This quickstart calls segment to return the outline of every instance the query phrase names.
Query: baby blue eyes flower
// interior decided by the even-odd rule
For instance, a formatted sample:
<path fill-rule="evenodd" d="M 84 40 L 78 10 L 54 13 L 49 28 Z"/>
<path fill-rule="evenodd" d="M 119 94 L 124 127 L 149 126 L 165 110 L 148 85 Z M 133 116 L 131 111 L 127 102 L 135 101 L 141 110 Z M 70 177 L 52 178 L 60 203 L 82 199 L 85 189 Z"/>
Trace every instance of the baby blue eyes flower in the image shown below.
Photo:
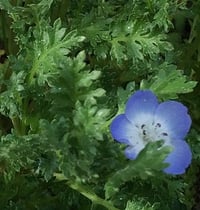
<path fill-rule="evenodd" d="M 153 141 L 160 140 L 164 140 L 164 144 L 172 147 L 172 151 L 165 160 L 166 163 L 170 163 L 168 167 L 164 169 L 164 172 L 172 175 L 183 174 L 191 162 L 192 156 L 191 151 L 189 146 L 184 139 L 188 132 L 190 128 L 191 124 L 191 118 L 187 112 L 187 108 L 179 102 L 173 101 L 168 101 L 161 103 L 159 103 L 155 95 L 151 91 L 147 90 L 140 90 L 130 97 L 126 105 L 125 113 L 117 116 L 112 122 L 110 128 L 112 136 L 115 139 L 119 142 L 127 145 L 125 152 L 126 157 L 130 159 L 135 159 L 139 153 L 145 146 L 148 142 Z"/>

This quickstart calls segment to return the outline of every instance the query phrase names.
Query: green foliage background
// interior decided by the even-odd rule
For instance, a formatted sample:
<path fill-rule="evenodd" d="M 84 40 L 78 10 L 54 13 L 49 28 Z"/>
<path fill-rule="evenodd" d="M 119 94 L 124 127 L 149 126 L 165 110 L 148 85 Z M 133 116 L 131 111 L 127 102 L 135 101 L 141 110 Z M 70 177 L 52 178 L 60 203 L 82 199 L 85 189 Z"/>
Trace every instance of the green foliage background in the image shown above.
<path fill-rule="evenodd" d="M 101 209 L 118 210 L 148 210 L 199 209 L 198 196 L 199 187 L 200 131 L 199 93 L 200 67 L 200 19 L 199 15 L 200 7 L 200 0 L 93 0 L 0 0 L 0 131 L 1 136 L 0 147 L 0 209 L 27 210 L 50 210 L 59 209 L 72 210 L 76 209 L 85 210 L 97 210 Z M 161 146 L 163 142 L 149 143 L 135 161 L 130 161 L 125 158 L 123 153 L 124 147 L 113 140 L 109 132 L 109 125 L 116 114 L 123 112 L 127 98 L 137 89 L 149 89 L 155 92 L 160 101 L 172 99 L 178 100 L 188 106 L 193 122 L 191 131 L 187 138 L 193 153 L 193 161 L 190 167 L 184 175 L 175 177 L 163 174 L 162 169 L 167 166 L 163 162 L 171 148 L 156 149 Z"/>

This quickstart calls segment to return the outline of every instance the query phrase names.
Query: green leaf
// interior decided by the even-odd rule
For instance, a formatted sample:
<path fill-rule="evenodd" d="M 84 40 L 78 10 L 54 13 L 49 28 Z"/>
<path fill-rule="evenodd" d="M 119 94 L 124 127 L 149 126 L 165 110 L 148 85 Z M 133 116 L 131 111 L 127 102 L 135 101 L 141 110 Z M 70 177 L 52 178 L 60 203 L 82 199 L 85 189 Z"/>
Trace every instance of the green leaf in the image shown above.
<path fill-rule="evenodd" d="M 153 5 L 150 6 L 158 10 L 154 13 L 153 22 L 152 26 L 157 26 L 161 28 L 163 27 L 166 32 L 170 29 L 169 28 L 173 27 L 171 20 L 169 16 L 169 11 L 174 9 L 172 8 L 175 7 L 174 2 L 171 2 L 166 0 L 162 0 L 160 1 L 153 1 Z"/>
<path fill-rule="evenodd" d="M 143 200 L 144 201 L 139 201 L 135 200 L 133 201 L 128 201 L 126 207 L 126 209 L 124 210 L 155 210 L 158 208 L 154 207 L 154 204 L 152 207 L 149 203 L 145 203 L 147 202 Z"/>
<path fill-rule="evenodd" d="M 122 87 L 119 87 L 117 92 L 118 98 L 118 112 L 119 114 L 123 113 L 125 109 L 125 105 L 129 97 L 133 94 L 135 89 L 135 85 L 134 82 L 130 82 L 130 84 L 129 82 L 124 90 Z"/>
<path fill-rule="evenodd" d="M 34 77 L 38 76 L 38 82 L 41 86 L 44 82 L 48 80 L 49 77 L 54 77 L 58 72 L 58 66 L 61 65 L 61 64 L 64 59 L 64 57 L 68 55 L 72 47 L 78 46 L 78 44 L 84 40 L 84 36 L 78 36 L 76 35 L 76 31 L 72 31 L 66 34 L 65 31 L 66 29 L 62 28 L 60 19 L 57 19 L 54 23 L 53 27 L 47 27 L 46 31 L 44 30 L 42 34 L 42 37 L 38 37 L 33 44 L 35 49 L 32 67 L 28 80 L 29 83 L 32 83 L 34 81 Z"/>
<path fill-rule="evenodd" d="M 155 75 L 155 76 L 148 80 L 142 80 L 140 87 L 142 89 L 149 89 L 153 91 L 159 98 L 164 99 L 174 99 L 178 98 L 178 94 L 182 94 L 192 92 L 194 87 L 198 84 L 194 81 L 188 81 L 187 77 L 185 75 L 184 76 L 182 71 L 178 70 L 177 69 L 175 65 L 165 63 L 158 67 L 160 68 L 159 69 L 158 74 Z"/>
<path fill-rule="evenodd" d="M 13 8 L 9 1 L 7 0 L 3 1 L 1 1 L 0 4 L 0 8 L 8 11 L 11 11 Z"/>
<path fill-rule="evenodd" d="M 136 160 L 132 160 L 123 168 L 114 173 L 108 180 L 105 186 L 105 197 L 108 199 L 115 195 L 115 193 L 119 191 L 119 187 L 125 183 L 132 180 L 137 177 L 141 178 L 142 179 L 146 179 L 150 176 L 154 176 L 158 175 L 161 171 L 162 169 L 166 168 L 168 164 L 163 162 L 171 150 L 171 148 L 169 147 L 162 147 L 163 142 L 161 141 L 155 141 L 157 142 L 152 142 L 146 145 L 146 147 L 141 151 Z"/>
<path fill-rule="evenodd" d="M 155 32 L 150 32 L 149 29 L 149 25 L 142 21 L 140 22 L 136 21 L 128 22 L 127 21 L 121 23 L 114 28 L 113 31 L 111 43 L 112 47 L 111 48 L 111 57 L 117 60 L 119 64 L 123 61 L 128 60 L 132 60 L 133 63 L 135 63 L 150 57 L 153 60 L 155 60 L 159 53 L 162 53 L 167 51 L 171 51 L 173 48 L 171 44 L 167 41 L 167 38 L 165 34 L 159 34 Z M 127 33 L 127 29 L 128 27 L 128 31 Z"/>
<path fill-rule="evenodd" d="M 120 64 L 122 60 L 126 60 L 127 58 L 126 51 L 126 47 L 119 43 L 120 42 L 114 41 L 113 40 L 112 45 L 110 52 L 111 57 L 115 59 L 116 59 Z"/>
<path fill-rule="evenodd" d="M 47 151 L 49 152 L 44 152 L 44 154 L 42 154 L 42 156 L 39 161 L 39 165 L 37 169 L 38 173 L 40 172 L 44 177 L 45 180 L 48 181 L 53 177 L 53 173 L 57 170 L 58 170 L 58 161 L 57 154 L 53 151 Z"/>

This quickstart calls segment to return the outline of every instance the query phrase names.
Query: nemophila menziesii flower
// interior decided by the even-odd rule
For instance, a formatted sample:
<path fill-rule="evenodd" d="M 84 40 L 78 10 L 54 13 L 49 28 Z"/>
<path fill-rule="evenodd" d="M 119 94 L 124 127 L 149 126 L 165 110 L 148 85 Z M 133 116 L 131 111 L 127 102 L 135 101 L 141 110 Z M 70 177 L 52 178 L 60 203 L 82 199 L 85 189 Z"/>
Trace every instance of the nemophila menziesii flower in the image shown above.
<path fill-rule="evenodd" d="M 124 115 L 123 113 L 114 118 L 112 122 L 110 127 L 111 133 L 113 138 L 119 142 L 127 145 L 125 152 L 126 157 L 130 159 L 135 159 L 139 153 L 145 146 L 148 142 L 153 141 L 164 140 L 164 146 L 172 146 L 172 152 L 166 157 L 165 162 L 170 164 L 168 167 L 164 169 L 165 174 L 166 173 L 175 175 L 179 174 L 183 174 L 191 162 L 192 156 L 191 151 L 189 146 L 184 139 L 188 132 L 190 128 L 191 124 L 191 119 L 187 111 L 187 108 L 182 104 L 178 102 L 174 101 L 167 101 L 159 103 L 157 98 L 151 91 L 147 90 L 139 90 L 132 95 L 127 102 Z"/>

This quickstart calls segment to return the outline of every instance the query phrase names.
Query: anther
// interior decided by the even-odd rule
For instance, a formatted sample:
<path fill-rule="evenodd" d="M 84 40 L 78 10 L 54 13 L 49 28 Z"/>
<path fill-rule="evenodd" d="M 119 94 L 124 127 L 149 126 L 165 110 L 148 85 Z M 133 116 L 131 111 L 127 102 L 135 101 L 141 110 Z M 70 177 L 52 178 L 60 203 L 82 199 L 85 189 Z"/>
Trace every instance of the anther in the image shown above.
<path fill-rule="evenodd" d="M 161 127 L 161 125 L 162 124 L 158 123 L 157 122 L 156 127 Z"/>
<path fill-rule="evenodd" d="M 164 136 L 168 136 L 168 134 L 164 132 L 164 133 L 161 134 Z"/>

